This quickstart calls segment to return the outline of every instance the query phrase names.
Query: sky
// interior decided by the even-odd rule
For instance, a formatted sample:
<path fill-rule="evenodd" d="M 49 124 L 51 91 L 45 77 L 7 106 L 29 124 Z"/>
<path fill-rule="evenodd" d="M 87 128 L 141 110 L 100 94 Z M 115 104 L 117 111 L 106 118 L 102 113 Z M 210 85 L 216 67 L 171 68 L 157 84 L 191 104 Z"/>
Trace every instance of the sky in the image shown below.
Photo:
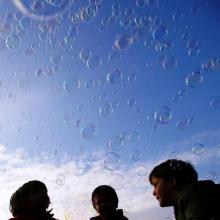
<path fill-rule="evenodd" d="M 219 15 L 220 3 L 216 0 L 190 0 L 185 1 L 169 0 L 52 0 L 0 0 L 0 98 L 1 107 L 0 116 L 0 219 L 8 219 L 11 215 L 8 208 L 11 194 L 25 182 L 35 179 L 41 180 L 47 185 L 53 211 L 56 218 L 63 220 L 88 219 L 96 214 L 91 203 L 91 194 L 94 188 L 102 184 L 109 184 L 115 188 L 119 196 L 119 206 L 130 219 L 168 219 L 174 219 L 172 208 L 160 208 L 152 193 L 152 187 L 148 181 L 149 172 L 157 164 L 167 159 L 174 158 L 190 161 L 198 171 L 200 179 L 209 179 L 220 183 L 220 173 L 219 169 L 220 157 L 220 46 Z"/>

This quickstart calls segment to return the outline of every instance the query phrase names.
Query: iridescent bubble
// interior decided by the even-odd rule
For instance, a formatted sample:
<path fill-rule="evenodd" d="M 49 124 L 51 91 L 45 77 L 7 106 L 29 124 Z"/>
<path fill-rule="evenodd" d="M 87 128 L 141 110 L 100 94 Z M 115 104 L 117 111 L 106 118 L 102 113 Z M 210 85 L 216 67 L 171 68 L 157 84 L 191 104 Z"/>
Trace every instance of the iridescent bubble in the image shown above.
<path fill-rule="evenodd" d="M 166 56 L 162 63 L 162 66 L 165 71 L 170 71 L 174 69 L 178 66 L 178 61 L 176 57 L 172 56 Z"/>
<path fill-rule="evenodd" d="M 186 85 L 191 88 L 195 88 L 200 85 L 203 81 L 203 76 L 200 71 L 194 71 L 186 77 L 185 80 Z"/>
<path fill-rule="evenodd" d="M 108 145 L 111 150 L 116 151 L 117 151 L 123 148 L 123 143 L 124 145 L 123 140 L 124 139 L 119 136 L 114 136 L 110 141 L 109 139 Z"/>
<path fill-rule="evenodd" d="M 82 61 L 86 63 L 89 58 L 92 54 L 92 50 L 88 48 L 85 48 L 81 49 L 79 53 L 79 57 Z"/>
<path fill-rule="evenodd" d="M 136 172 L 138 176 L 146 176 L 148 174 L 148 170 L 146 166 L 144 165 L 138 165 L 136 169 Z"/>
<path fill-rule="evenodd" d="M 132 150 L 130 154 L 130 157 L 132 161 L 136 162 L 140 160 L 142 156 L 141 152 L 138 150 Z"/>
<path fill-rule="evenodd" d="M 136 0 L 136 6 L 140 8 L 143 8 L 145 5 L 145 0 Z"/>
<path fill-rule="evenodd" d="M 192 148 L 192 150 L 193 154 L 198 155 L 198 156 L 204 154 L 206 151 L 205 147 L 200 143 L 195 143 Z"/>
<path fill-rule="evenodd" d="M 172 15 L 173 22 L 174 21 L 178 21 L 182 19 L 183 17 L 183 13 L 179 11 L 178 11 L 176 12 Z"/>
<path fill-rule="evenodd" d="M 20 44 L 20 39 L 16 34 L 12 34 L 14 35 L 10 35 L 7 39 L 6 42 L 6 46 L 10 49 L 16 49 Z"/>
<path fill-rule="evenodd" d="M 118 50 L 124 50 L 126 49 L 131 45 L 133 41 L 132 37 L 127 34 L 122 34 L 124 35 L 117 35 L 115 40 L 114 43 L 114 47 Z"/>
<path fill-rule="evenodd" d="M 174 45 L 172 41 L 160 41 L 156 43 L 155 47 L 156 51 L 160 53 L 164 53 L 170 50 L 173 46 Z"/>
<path fill-rule="evenodd" d="M 138 141 L 139 141 L 140 138 L 139 133 L 134 131 L 135 132 L 133 132 L 128 136 L 130 137 L 128 137 L 130 142 L 134 143 Z"/>
<path fill-rule="evenodd" d="M 81 129 L 81 136 L 85 139 L 91 139 L 95 137 L 96 133 L 96 126 L 94 124 L 88 123 L 89 124 L 85 124 Z"/>
<path fill-rule="evenodd" d="M 124 177 L 120 174 L 113 173 L 110 178 L 109 181 L 109 183 L 108 184 L 114 188 L 114 189 L 119 190 L 123 188 L 125 184 L 125 182 Z"/>
<path fill-rule="evenodd" d="M 155 40 L 161 41 L 164 37 L 168 35 L 168 30 L 166 26 L 164 25 L 160 25 L 158 26 L 157 26 L 153 32 L 153 36 Z"/>
<path fill-rule="evenodd" d="M 89 68 L 95 71 L 99 69 L 102 63 L 102 60 L 98 55 L 94 54 L 90 56 L 87 60 L 87 64 L 88 68 Z"/>
<path fill-rule="evenodd" d="M 211 171 L 206 175 L 206 179 L 208 180 L 212 180 L 213 181 L 217 180 L 217 174 L 215 172 Z"/>
<path fill-rule="evenodd" d="M 128 106 L 130 107 L 134 107 L 136 104 L 136 100 L 134 99 L 129 99 L 127 102 Z"/>
<path fill-rule="evenodd" d="M 69 93 L 71 93 L 75 92 L 80 88 L 80 84 L 81 84 L 79 80 L 76 78 L 72 77 L 64 81 L 63 86 L 64 90 Z"/>
<path fill-rule="evenodd" d="M 26 29 L 30 27 L 31 23 L 31 21 L 29 17 L 25 16 L 21 18 L 23 19 L 20 20 L 20 24 L 22 28 Z"/>
<path fill-rule="evenodd" d="M 120 156 L 117 154 L 113 152 L 108 152 L 104 157 L 104 168 L 108 170 L 112 171 L 118 168 L 120 164 Z"/>
<path fill-rule="evenodd" d="M 171 110 L 170 108 L 166 106 L 164 106 L 160 107 L 156 112 L 155 110 L 154 117 L 155 121 L 161 124 L 165 124 L 169 123 L 172 117 Z"/>
<path fill-rule="evenodd" d="M 114 85 L 120 83 L 123 77 L 123 76 L 119 68 L 116 68 L 115 70 L 107 74 L 107 80 L 110 84 Z"/>
<path fill-rule="evenodd" d="M 215 96 L 217 97 L 214 97 L 211 99 L 209 104 L 211 108 L 217 109 L 220 108 L 220 96 Z"/>
<path fill-rule="evenodd" d="M 113 110 L 110 104 L 108 103 L 105 104 L 101 107 L 99 113 L 100 111 L 100 115 L 103 117 L 106 117 L 112 114 L 113 112 Z"/>
<path fill-rule="evenodd" d="M 188 123 L 188 119 L 186 118 L 184 118 L 180 120 L 177 122 L 177 127 L 182 130 L 187 128 L 189 124 Z"/>

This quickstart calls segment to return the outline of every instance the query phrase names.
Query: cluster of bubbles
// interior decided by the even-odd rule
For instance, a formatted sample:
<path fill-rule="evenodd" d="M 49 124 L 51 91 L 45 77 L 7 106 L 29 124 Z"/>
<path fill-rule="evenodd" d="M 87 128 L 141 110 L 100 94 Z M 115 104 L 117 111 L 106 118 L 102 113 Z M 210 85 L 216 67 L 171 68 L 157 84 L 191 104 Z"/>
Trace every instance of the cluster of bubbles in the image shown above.
<path fill-rule="evenodd" d="M 205 62 L 201 65 L 201 69 L 204 71 L 211 72 L 213 72 L 219 69 L 220 65 L 220 59 L 217 57 L 213 57 L 211 58 L 206 62 Z"/>

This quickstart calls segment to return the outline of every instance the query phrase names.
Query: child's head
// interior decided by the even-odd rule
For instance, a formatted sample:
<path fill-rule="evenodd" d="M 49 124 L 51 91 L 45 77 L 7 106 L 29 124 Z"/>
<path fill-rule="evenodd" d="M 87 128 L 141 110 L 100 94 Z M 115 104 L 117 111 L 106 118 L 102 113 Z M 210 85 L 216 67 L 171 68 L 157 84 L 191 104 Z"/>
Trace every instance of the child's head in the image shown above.
<path fill-rule="evenodd" d="M 186 185 L 197 181 L 198 179 L 198 175 L 196 171 L 192 165 L 188 162 L 182 161 L 183 160 L 171 159 L 173 160 L 168 160 L 162 163 L 155 167 L 154 167 L 149 176 L 149 180 L 150 182 L 154 187 L 153 195 L 157 198 L 159 202 L 162 207 L 169 206 L 173 205 L 173 202 L 175 198 L 177 190 L 181 187 L 182 187 Z"/>
<path fill-rule="evenodd" d="M 42 213 L 46 212 L 47 208 L 49 207 L 50 201 L 49 197 L 47 193 L 47 189 L 45 184 L 39 181 L 35 180 L 26 183 L 13 193 L 10 200 L 10 210 L 13 216 L 22 215 L 24 215 L 28 213 Z"/>
<path fill-rule="evenodd" d="M 110 186 L 106 185 L 101 185 L 94 189 L 93 193 L 92 194 L 92 202 L 93 206 L 99 214 L 100 216 L 105 218 L 113 215 L 116 210 L 118 206 L 118 197 L 115 190 Z"/>

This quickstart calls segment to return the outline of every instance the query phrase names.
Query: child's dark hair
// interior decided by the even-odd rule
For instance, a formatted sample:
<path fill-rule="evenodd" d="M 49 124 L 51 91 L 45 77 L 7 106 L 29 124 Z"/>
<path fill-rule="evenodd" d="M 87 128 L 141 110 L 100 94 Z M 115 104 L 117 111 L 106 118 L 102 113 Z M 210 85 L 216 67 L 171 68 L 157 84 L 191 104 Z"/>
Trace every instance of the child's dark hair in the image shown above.
<path fill-rule="evenodd" d="M 37 180 L 33 180 L 24 184 L 13 193 L 10 199 L 10 204 L 9 208 L 13 216 L 22 215 L 20 216 L 25 216 L 32 213 L 26 213 L 25 204 L 27 203 L 27 199 L 29 195 L 33 193 L 44 192 L 47 194 L 47 189 L 46 185 L 42 182 Z M 50 202 L 49 195 L 46 199 L 45 204 L 45 216 L 46 216 L 52 219 L 53 215 L 53 214 L 49 213 L 51 212 L 51 210 L 47 211 L 48 206 L 49 207 Z"/>
<path fill-rule="evenodd" d="M 192 165 L 191 163 L 185 161 L 174 159 L 170 159 L 154 167 L 149 176 L 149 180 L 151 184 L 152 182 L 152 177 L 156 177 L 165 179 L 166 180 L 171 179 L 169 178 L 174 177 L 176 181 L 176 186 L 183 186 L 197 181 L 198 179 L 198 175 L 195 169 Z"/>
<path fill-rule="evenodd" d="M 106 193 L 111 195 L 114 201 L 114 203 L 117 209 L 118 205 L 118 197 L 116 191 L 111 186 L 105 185 L 101 185 L 97 187 L 97 189 L 96 187 L 92 193 L 92 202 L 94 209 L 95 207 L 94 199 L 96 195 Z"/>

